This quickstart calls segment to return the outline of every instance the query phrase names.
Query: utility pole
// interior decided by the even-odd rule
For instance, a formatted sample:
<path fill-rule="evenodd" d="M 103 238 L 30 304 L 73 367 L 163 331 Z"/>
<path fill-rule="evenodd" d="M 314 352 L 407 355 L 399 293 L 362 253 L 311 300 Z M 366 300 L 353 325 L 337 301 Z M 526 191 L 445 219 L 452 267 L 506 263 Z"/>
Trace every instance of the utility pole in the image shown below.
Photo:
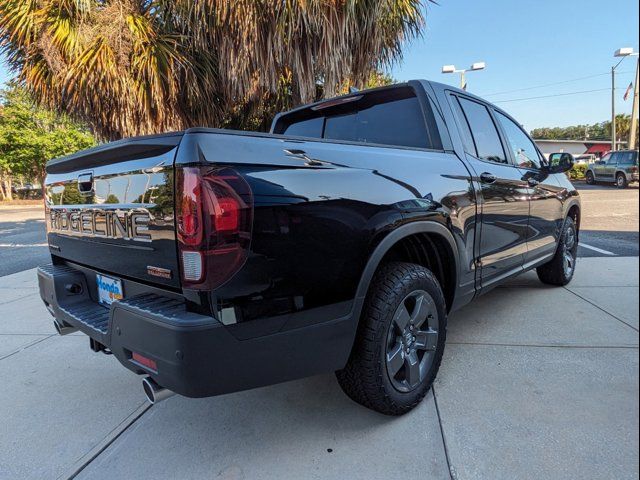
<path fill-rule="evenodd" d="M 629 144 L 628 148 L 631 150 L 635 150 L 637 148 L 636 141 L 636 131 L 638 123 L 639 92 L 638 91 L 639 76 L 640 62 L 640 58 L 639 58 L 636 65 L 636 72 L 634 86 L 633 100 L 631 122 L 629 136 Z"/>

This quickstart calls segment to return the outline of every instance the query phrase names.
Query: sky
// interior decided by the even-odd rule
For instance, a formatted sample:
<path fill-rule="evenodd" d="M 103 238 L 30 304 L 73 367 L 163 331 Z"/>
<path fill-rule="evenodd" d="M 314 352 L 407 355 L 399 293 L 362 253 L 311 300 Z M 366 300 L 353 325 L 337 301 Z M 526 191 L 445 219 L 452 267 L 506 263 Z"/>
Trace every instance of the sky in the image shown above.
<path fill-rule="evenodd" d="M 393 67 L 392 76 L 399 81 L 423 78 L 459 86 L 458 74 L 440 74 L 442 65 L 453 64 L 458 68 L 467 68 L 474 62 L 484 61 L 487 69 L 467 74 L 468 90 L 495 103 L 511 114 L 529 130 L 534 128 L 597 123 L 611 118 L 611 84 L 610 69 L 619 59 L 613 58 L 613 52 L 620 47 L 632 47 L 638 52 L 639 22 L 638 0 L 538 0 L 534 1 L 500 0 L 438 0 L 438 5 L 427 6 L 427 25 L 423 36 L 405 47 L 403 60 Z M 625 59 L 616 70 L 616 109 L 618 113 L 631 113 L 631 99 L 623 101 L 623 93 L 634 77 L 637 57 Z M 12 76 L 0 60 L 0 85 Z M 563 94 L 567 95 L 521 100 L 525 98 Z"/>
<path fill-rule="evenodd" d="M 442 65 L 453 64 L 458 68 L 468 68 L 474 62 L 486 61 L 486 70 L 467 73 L 468 91 L 494 102 L 512 115 L 527 128 L 591 124 L 611 119 L 611 68 L 619 59 L 613 57 L 614 51 L 622 47 L 632 47 L 638 52 L 639 14 L 638 0 L 556 0 L 517 1 L 513 0 L 438 0 L 438 4 L 427 7 L 427 26 L 423 37 L 405 48 L 403 61 L 391 71 L 396 80 L 427 79 L 459 86 L 459 74 L 440 74 Z M 616 70 L 616 113 L 631 113 L 631 97 L 625 102 L 622 95 L 634 79 L 637 57 L 627 57 Z M 512 100 L 585 91 L 600 90 L 595 92 L 516 101 Z"/>

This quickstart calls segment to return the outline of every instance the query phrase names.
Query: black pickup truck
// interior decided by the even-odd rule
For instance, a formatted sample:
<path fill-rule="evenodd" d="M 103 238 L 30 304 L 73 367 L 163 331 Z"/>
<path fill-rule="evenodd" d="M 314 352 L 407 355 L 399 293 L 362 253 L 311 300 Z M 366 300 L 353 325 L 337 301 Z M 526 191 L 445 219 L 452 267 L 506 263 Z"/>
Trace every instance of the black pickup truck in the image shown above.
<path fill-rule="evenodd" d="M 52 262 L 38 269 L 40 293 L 61 335 L 78 330 L 88 334 L 92 350 L 112 354 L 127 368 L 140 375 L 151 403 L 176 393 L 189 397 L 213 396 L 335 370 L 340 385 L 353 400 L 385 414 L 400 415 L 415 406 L 430 388 L 442 360 L 448 314 L 515 275 L 536 268 L 541 282 L 566 285 L 574 275 L 580 217 L 579 195 L 564 174 L 574 161 L 569 154 L 553 154 L 547 162 L 529 137 L 508 114 L 479 98 L 446 85 L 425 81 L 410 82 L 351 94 L 305 106 L 277 115 L 269 134 L 200 128 L 115 142 L 47 163 L 46 204 L 48 239 Z"/>

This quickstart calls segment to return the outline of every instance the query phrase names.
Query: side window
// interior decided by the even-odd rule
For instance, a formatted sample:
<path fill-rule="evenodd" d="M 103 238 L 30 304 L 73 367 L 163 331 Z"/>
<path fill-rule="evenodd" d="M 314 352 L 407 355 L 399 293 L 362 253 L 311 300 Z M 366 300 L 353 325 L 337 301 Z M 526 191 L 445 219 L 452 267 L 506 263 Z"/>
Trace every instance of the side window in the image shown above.
<path fill-rule="evenodd" d="M 619 153 L 612 153 L 608 159 L 606 164 L 609 165 L 617 165 L 619 158 Z"/>
<path fill-rule="evenodd" d="M 515 122 L 499 112 L 496 112 L 496 116 L 504 131 L 517 166 L 525 168 L 540 168 L 541 164 L 540 158 L 537 150 L 533 142 Z"/>
<path fill-rule="evenodd" d="M 478 156 L 473 140 L 470 128 L 466 118 L 458 100 L 455 96 L 451 95 L 451 102 L 457 122 L 460 127 L 460 132 L 464 148 L 466 152 L 474 156 Z"/>
<path fill-rule="evenodd" d="M 507 160 L 497 129 L 486 107 L 479 103 L 460 97 L 459 101 L 470 128 L 478 158 L 489 161 L 506 164 Z"/>

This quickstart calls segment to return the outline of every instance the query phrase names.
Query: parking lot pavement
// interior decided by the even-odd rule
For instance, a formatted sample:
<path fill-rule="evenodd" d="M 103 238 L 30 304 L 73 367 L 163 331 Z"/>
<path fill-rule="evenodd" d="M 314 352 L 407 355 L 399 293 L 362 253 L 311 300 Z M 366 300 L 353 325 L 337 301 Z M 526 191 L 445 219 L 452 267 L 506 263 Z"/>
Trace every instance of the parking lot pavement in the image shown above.
<path fill-rule="evenodd" d="M 575 184 L 580 193 L 582 205 L 582 212 L 579 255 L 588 257 L 617 255 L 618 256 L 639 256 L 639 191 L 636 185 L 628 189 L 621 190 L 609 185 L 587 185 L 579 182 Z"/>
<path fill-rule="evenodd" d="M 445 357 L 433 391 L 416 410 L 400 418 L 384 417 L 354 404 L 343 395 L 331 374 L 214 398 L 193 400 L 175 396 L 153 407 L 145 406 L 139 378 L 122 368 L 114 358 L 91 352 L 85 335 L 54 336 L 50 317 L 37 296 L 35 270 L 0 278 L 0 417 L 4 422 L 0 434 L 0 479 L 82 478 L 229 479 L 278 478 L 431 478 L 435 479 L 590 478 L 638 479 L 638 258 L 581 258 L 574 281 L 566 288 L 546 288 L 531 272 L 493 291 L 451 316 Z"/>

